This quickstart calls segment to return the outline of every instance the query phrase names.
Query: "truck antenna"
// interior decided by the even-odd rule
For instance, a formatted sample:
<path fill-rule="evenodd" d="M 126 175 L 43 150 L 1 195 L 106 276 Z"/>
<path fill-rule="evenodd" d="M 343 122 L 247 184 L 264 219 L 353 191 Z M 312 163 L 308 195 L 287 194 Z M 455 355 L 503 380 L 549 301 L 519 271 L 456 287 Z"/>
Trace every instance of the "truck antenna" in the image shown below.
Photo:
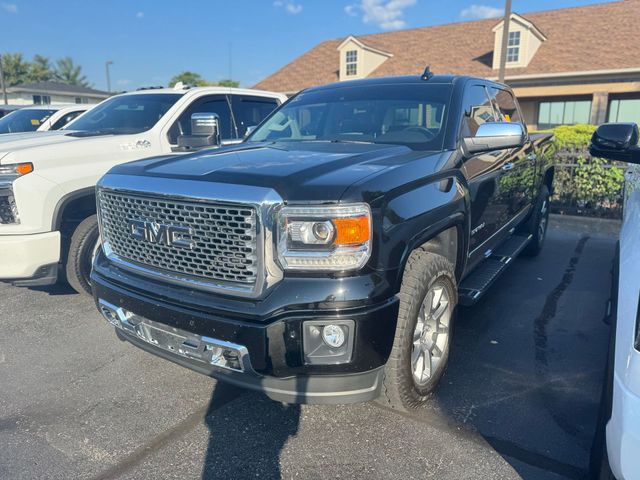
<path fill-rule="evenodd" d="M 429 65 L 427 65 L 421 77 L 422 80 L 427 81 L 433 77 L 434 75 L 431 71 Z"/>

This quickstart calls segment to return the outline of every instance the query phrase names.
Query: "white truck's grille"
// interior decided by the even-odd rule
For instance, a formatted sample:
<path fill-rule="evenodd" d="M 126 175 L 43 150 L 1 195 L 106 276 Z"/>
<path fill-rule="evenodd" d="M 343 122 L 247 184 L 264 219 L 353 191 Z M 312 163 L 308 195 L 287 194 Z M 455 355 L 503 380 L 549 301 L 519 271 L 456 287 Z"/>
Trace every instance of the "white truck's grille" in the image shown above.
<path fill-rule="evenodd" d="M 255 209 L 251 206 L 233 205 L 140 195 L 133 193 L 100 189 L 98 193 L 98 203 L 103 241 L 122 260 L 180 277 L 186 276 L 201 280 L 248 286 L 256 284 L 258 271 L 257 217 Z"/>

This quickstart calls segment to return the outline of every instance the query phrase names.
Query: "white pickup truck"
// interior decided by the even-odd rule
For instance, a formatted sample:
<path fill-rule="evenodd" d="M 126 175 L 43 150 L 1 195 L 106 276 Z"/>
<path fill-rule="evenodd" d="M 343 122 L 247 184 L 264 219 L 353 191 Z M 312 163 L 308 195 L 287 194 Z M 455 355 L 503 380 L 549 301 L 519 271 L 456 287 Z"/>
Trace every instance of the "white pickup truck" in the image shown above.
<path fill-rule="evenodd" d="M 91 293 L 89 278 L 92 258 L 98 243 L 98 233 L 94 190 L 97 180 L 108 170 L 117 164 L 153 156 L 183 152 L 199 148 L 240 142 L 249 128 L 257 125 L 287 98 L 281 94 L 254 90 L 219 87 L 188 88 L 179 85 L 171 89 L 146 89 L 111 97 L 75 120 L 62 130 L 18 135 L 15 140 L 0 142 L 0 280 L 23 286 L 51 285 L 63 276 L 76 291 Z M 216 124 L 210 136 L 202 134 L 212 122 Z"/>
<path fill-rule="evenodd" d="M 19 133 L 39 131 L 40 132 L 61 129 L 80 115 L 91 108 L 94 105 L 82 104 L 75 104 L 73 105 L 42 105 L 26 107 L 12 112 L 6 115 L 0 119 L 0 141 L 11 139 L 11 135 Z"/>

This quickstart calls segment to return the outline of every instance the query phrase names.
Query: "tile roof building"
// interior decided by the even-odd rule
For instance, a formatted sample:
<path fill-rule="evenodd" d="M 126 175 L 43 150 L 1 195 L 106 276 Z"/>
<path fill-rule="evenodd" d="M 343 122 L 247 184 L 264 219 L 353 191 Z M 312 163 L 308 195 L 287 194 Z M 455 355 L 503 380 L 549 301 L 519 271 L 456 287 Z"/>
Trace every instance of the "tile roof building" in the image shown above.
<path fill-rule="evenodd" d="M 640 120 L 640 0 L 622 0 L 610 3 L 524 14 L 513 13 L 510 20 L 505 81 L 513 87 L 520 100 L 526 122 L 531 128 L 543 128 L 561 124 Z M 435 73 L 463 74 L 497 79 L 503 26 L 502 19 L 481 20 L 329 40 L 318 45 L 257 84 L 256 88 L 293 93 L 308 87 L 344 80 L 421 73 L 428 64 Z"/>

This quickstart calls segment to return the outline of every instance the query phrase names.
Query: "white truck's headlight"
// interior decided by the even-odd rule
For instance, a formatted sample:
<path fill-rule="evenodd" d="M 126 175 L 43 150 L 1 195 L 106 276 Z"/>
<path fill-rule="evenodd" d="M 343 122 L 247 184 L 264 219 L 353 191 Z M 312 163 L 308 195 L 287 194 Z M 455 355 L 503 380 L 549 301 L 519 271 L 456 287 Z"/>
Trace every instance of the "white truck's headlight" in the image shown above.
<path fill-rule="evenodd" d="M 360 269 L 367 261 L 371 252 L 372 225 L 370 208 L 365 203 L 329 206 L 286 206 L 279 212 L 278 231 L 278 258 L 283 268 L 289 270 L 342 271 Z"/>
<path fill-rule="evenodd" d="M 13 183 L 16 179 L 33 171 L 33 165 L 30 163 L 21 163 L 19 164 L 4 165 L 0 166 L 0 224 L 19 224 L 20 222 L 18 211 L 13 192 Z"/>

